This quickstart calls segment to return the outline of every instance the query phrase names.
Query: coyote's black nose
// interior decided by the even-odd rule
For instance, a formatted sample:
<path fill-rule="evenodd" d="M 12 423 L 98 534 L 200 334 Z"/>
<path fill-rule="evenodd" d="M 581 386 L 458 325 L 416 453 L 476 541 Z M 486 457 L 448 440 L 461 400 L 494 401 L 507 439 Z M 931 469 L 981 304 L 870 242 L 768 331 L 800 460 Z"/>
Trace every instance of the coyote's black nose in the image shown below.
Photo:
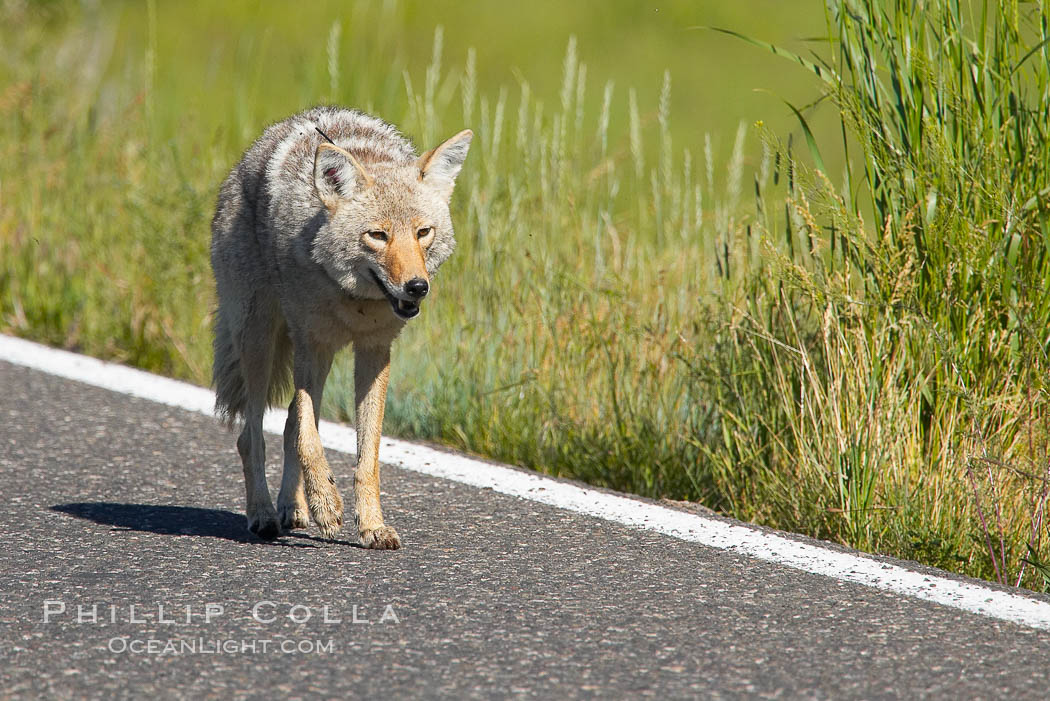
<path fill-rule="evenodd" d="M 404 284 L 404 291 L 416 299 L 420 299 L 426 296 L 429 290 L 429 283 L 425 280 L 421 278 L 413 278 Z"/>

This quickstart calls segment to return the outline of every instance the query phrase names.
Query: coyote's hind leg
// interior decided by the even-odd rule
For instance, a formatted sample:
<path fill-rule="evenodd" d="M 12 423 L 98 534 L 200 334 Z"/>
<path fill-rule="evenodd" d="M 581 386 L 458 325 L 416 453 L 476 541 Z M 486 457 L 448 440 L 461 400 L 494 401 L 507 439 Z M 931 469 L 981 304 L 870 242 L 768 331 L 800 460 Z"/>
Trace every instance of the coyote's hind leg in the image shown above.
<path fill-rule="evenodd" d="M 246 492 L 246 512 L 249 529 L 260 537 L 266 539 L 273 539 L 278 535 L 280 530 L 276 512 L 271 499 L 265 477 L 265 447 L 262 431 L 262 411 L 254 412 L 249 409 L 244 427 L 237 441 L 237 446 L 243 464 Z"/>
<path fill-rule="evenodd" d="M 274 353 L 274 341 L 272 320 L 251 316 L 241 344 L 240 367 L 244 379 L 246 398 L 244 417 L 245 424 L 237 442 L 238 451 L 242 459 L 247 500 L 246 513 L 250 530 L 265 539 L 275 538 L 279 533 L 280 527 L 267 485 L 265 471 L 265 447 L 262 425 Z"/>

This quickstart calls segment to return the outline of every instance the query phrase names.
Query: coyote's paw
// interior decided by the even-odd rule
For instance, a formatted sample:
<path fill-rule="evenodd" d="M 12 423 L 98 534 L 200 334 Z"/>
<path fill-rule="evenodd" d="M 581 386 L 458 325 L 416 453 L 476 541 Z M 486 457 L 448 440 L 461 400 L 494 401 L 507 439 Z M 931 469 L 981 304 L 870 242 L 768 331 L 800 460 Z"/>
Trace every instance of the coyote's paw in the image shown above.
<path fill-rule="evenodd" d="M 363 546 L 370 549 L 395 550 L 401 548 L 401 541 L 395 529 L 389 526 L 382 526 L 376 529 L 362 531 L 360 535 L 360 541 Z"/>
<path fill-rule="evenodd" d="M 334 483 L 334 479 L 329 475 L 327 480 L 306 480 L 306 494 L 310 515 L 319 528 L 323 537 L 331 540 L 339 531 L 343 524 L 343 501 Z"/>
<path fill-rule="evenodd" d="M 308 508 L 305 504 L 300 505 L 296 504 L 287 504 L 279 506 L 278 511 L 280 525 L 283 530 L 303 529 L 308 527 L 310 518 Z"/>
<path fill-rule="evenodd" d="M 277 537 L 280 531 L 280 526 L 276 515 L 271 506 L 269 510 L 260 510 L 253 514 L 247 514 L 249 530 L 262 539 L 271 540 Z"/>

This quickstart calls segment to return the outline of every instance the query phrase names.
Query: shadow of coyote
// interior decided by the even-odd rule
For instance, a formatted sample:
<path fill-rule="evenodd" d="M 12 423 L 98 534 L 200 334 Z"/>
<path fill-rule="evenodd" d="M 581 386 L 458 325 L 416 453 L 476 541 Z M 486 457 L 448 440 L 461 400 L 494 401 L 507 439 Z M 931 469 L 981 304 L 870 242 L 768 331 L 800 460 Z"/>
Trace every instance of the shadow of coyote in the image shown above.
<path fill-rule="evenodd" d="M 217 393 L 216 409 L 229 426 L 244 419 L 236 446 L 243 462 L 249 530 L 264 538 L 275 538 L 282 529 L 306 528 L 310 517 L 328 539 L 343 526 L 343 503 L 323 452 L 317 428 L 323 389 L 335 353 L 349 343 L 353 344 L 358 454 L 354 480 L 356 525 L 362 546 L 383 549 L 400 548 L 399 534 L 384 522 L 380 501 L 378 453 L 389 372 L 391 344 L 408 320 L 418 315 L 433 274 L 454 250 L 454 235 L 448 204 L 473 133 L 462 131 L 421 156 L 395 128 L 381 120 L 353 110 L 323 107 L 301 113 L 268 127 L 222 183 L 212 227 L 211 261 L 217 285 L 213 380 Z M 285 396 L 289 383 L 294 389 L 284 433 L 283 476 L 275 510 L 266 482 L 262 422 L 265 409 Z"/>

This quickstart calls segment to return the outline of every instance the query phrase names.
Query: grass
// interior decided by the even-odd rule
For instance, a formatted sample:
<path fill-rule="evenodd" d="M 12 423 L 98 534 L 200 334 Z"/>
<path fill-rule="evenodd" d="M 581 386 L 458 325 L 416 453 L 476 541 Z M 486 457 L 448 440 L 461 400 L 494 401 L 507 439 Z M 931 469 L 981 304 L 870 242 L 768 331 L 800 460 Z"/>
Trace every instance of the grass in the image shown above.
<path fill-rule="evenodd" d="M 448 28 L 431 31 L 419 5 L 361 3 L 298 25 L 277 5 L 212 9 L 152 4 L 98 12 L 67 6 L 6 6 L 0 49 L 0 329 L 204 383 L 209 375 L 212 284 L 206 257 L 215 186 L 265 122 L 319 101 L 334 100 L 376 110 L 425 146 L 469 124 L 478 134 L 453 203 L 460 248 L 435 281 L 435 295 L 397 343 L 386 432 L 432 439 L 492 457 L 640 494 L 697 500 L 731 515 L 1012 584 L 1043 587 L 1047 458 L 1047 138 L 1047 9 L 1042 5 L 922 4 L 920 13 L 892 0 L 833 3 L 825 18 L 828 38 L 812 43 L 823 80 L 787 61 L 784 69 L 808 82 L 809 96 L 783 95 L 794 106 L 822 96 L 823 112 L 782 106 L 758 129 L 730 122 L 704 135 L 688 117 L 696 112 L 691 71 L 681 67 L 636 86 L 585 62 L 603 28 L 535 51 L 538 75 L 495 76 L 485 51 L 508 51 L 499 40 L 465 51 L 461 16 L 444 6 Z M 337 362 L 325 396 L 328 415 L 352 415 L 349 358 Z M 697 46 L 730 46 L 731 37 L 695 31 Z M 624 12 L 602 19 L 623 26 L 653 21 Z M 672 3 L 678 27 L 703 23 Z M 761 31 L 738 17 L 722 17 L 746 35 Z M 242 29 L 235 42 L 210 12 Z M 765 50 L 738 42 L 749 57 Z"/>
<path fill-rule="evenodd" d="M 807 174 L 789 197 L 786 225 L 763 224 L 768 241 L 790 238 L 768 252 L 778 282 L 754 287 L 728 345 L 742 372 L 726 383 L 718 404 L 738 419 L 729 435 L 711 454 L 728 471 L 752 464 L 762 486 L 788 474 L 825 498 L 825 510 L 763 497 L 750 502 L 789 506 L 793 511 L 755 518 L 808 521 L 812 530 L 873 550 L 895 542 L 899 553 L 1013 584 L 1024 583 L 1028 562 L 1039 562 L 1047 494 L 1046 385 L 1048 338 L 1048 142 L 1044 124 L 1050 101 L 1047 6 L 856 1 L 833 4 L 827 14 L 831 49 L 820 63 L 827 94 L 842 114 L 844 149 L 855 149 L 842 187 L 833 187 L 822 173 Z M 820 163 L 817 140 L 810 140 L 814 161 Z M 1031 585 L 1044 584 L 1028 571 Z"/>

